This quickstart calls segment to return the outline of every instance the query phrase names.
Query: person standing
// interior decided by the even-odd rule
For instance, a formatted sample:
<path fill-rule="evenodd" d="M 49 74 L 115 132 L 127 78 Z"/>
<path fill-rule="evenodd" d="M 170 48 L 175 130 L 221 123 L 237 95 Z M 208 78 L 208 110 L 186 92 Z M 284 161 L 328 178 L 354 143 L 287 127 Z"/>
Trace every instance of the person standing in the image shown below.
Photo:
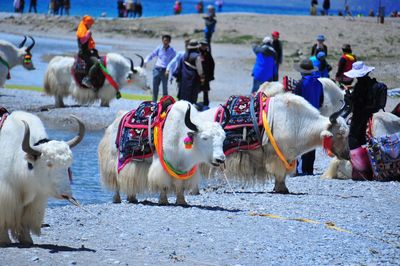
<path fill-rule="evenodd" d="M 352 113 L 353 113 L 350 126 L 349 137 L 350 159 L 353 166 L 353 171 L 352 175 L 353 179 L 360 179 L 371 178 L 372 174 L 368 165 L 368 158 L 365 150 L 360 146 L 366 144 L 366 134 L 367 124 L 373 114 L 371 110 L 368 109 L 368 94 L 372 87 L 376 82 L 376 80 L 369 77 L 369 73 L 375 69 L 375 67 L 367 66 L 361 60 L 352 64 L 352 69 L 344 73 L 344 75 L 352 79 L 356 78 L 357 82 L 354 87 L 353 91 L 350 95 L 346 96 L 352 105 Z"/>
<path fill-rule="evenodd" d="M 222 12 L 223 2 L 223 0 L 216 0 L 215 3 L 216 7 L 217 5 L 218 11 L 218 12 Z"/>
<path fill-rule="evenodd" d="M 125 9 L 124 0 L 118 0 L 117 3 L 118 17 L 124 17 L 125 15 Z"/>
<path fill-rule="evenodd" d="M 99 57 L 97 49 L 95 47 L 95 43 L 92 37 L 92 33 L 90 29 L 94 23 L 94 19 L 91 16 L 85 15 L 82 19 L 79 25 L 76 33 L 79 51 L 78 53 L 78 57 L 85 61 L 86 65 L 86 69 L 85 70 L 87 74 L 82 81 L 82 85 L 88 88 L 94 89 L 92 82 L 92 77 L 97 73 L 100 68 L 99 61 Z"/>
<path fill-rule="evenodd" d="M 302 77 L 300 81 L 296 85 L 294 93 L 302 97 L 308 101 L 312 106 L 318 109 L 322 106 L 323 100 L 323 87 L 321 83 L 318 79 L 313 73 L 318 70 L 309 59 L 304 59 L 297 65 L 295 65 L 295 69 L 301 73 Z M 313 175 L 314 164 L 315 158 L 315 150 L 313 150 L 307 153 L 306 153 L 301 156 L 301 163 L 298 164 L 297 172 L 301 175 Z"/>
<path fill-rule="evenodd" d="M 317 15 L 317 12 L 318 0 L 311 0 L 311 2 L 310 15 L 315 16 Z"/>
<path fill-rule="evenodd" d="M 208 48 L 208 44 L 206 40 L 201 40 L 200 43 L 200 48 L 199 48 L 201 59 L 204 75 L 204 83 L 201 84 L 201 90 L 203 93 L 203 104 L 202 109 L 208 109 L 209 103 L 209 91 L 211 90 L 210 86 L 210 82 L 215 79 L 214 77 L 215 63 L 211 53 Z"/>
<path fill-rule="evenodd" d="M 318 35 L 316 39 L 318 41 L 312 47 L 311 52 L 311 56 L 317 55 L 319 53 L 317 52 L 324 51 L 326 55 L 327 57 L 328 55 L 328 49 L 326 45 L 324 44 L 325 40 L 325 36 L 323 35 Z"/>
<path fill-rule="evenodd" d="M 211 40 L 212 36 L 215 31 L 215 29 L 217 21 L 215 18 L 216 17 L 215 13 L 215 9 L 214 6 L 210 5 L 208 5 L 207 10 L 208 11 L 206 16 L 203 17 L 204 21 L 205 19 L 205 24 L 204 35 L 206 40 L 207 40 L 210 51 L 211 53 Z"/>
<path fill-rule="evenodd" d="M 70 12 L 70 0 L 63 0 L 64 12 L 65 10 L 65 15 L 69 16 Z"/>
<path fill-rule="evenodd" d="M 185 54 L 179 63 L 177 68 L 173 75 L 176 77 L 179 85 L 178 94 L 177 98 L 180 100 L 185 100 L 193 104 L 196 104 L 199 92 L 202 84 L 204 84 L 204 77 L 201 59 L 199 52 L 199 44 L 196 40 L 191 40 L 188 45 L 186 53 Z"/>
<path fill-rule="evenodd" d="M 329 14 L 330 4 L 330 0 L 324 0 L 323 5 L 323 7 L 324 15 L 328 16 Z"/>
<path fill-rule="evenodd" d="M 168 95 L 168 75 L 166 75 L 166 69 L 169 62 L 175 57 L 176 53 L 174 49 L 170 46 L 171 40 L 171 35 L 162 35 L 162 44 L 158 46 L 155 50 L 146 57 L 144 61 L 145 65 L 155 57 L 158 57 L 154 67 L 153 72 L 153 100 L 155 103 L 158 99 L 158 95 L 160 83 L 162 82 L 163 92 L 163 96 Z"/>
<path fill-rule="evenodd" d="M 134 17 L 136 17 L 140 18 L 142 15 L 142 7 L 141 0 L 135 0 L 134 5 Z"/>
<path fill-rule="evenodd" d="M 251 92 L 252 93 L 256 92 L 261 84 L 267 81 L 272 81 L 276 78 L 277 72 L 276 59 L 276 55 L 275 51 L 272 46 L 270 37 L 266 36 L 263 40 L 263 43 L 260 45 L 253 45 L 253 51 L 256 56 L 256 60 L 253 69 L 252 73 L 253 79 L 253 86 Z"/>
<path fill-rule="evenodd" d="M 204 2 L 201 0 L 196 4 L 196 10 L 198 14 L 202 14 L 204 11 Z"/>
<path fill-rule="evenodd" d="M 134 3 L 134 0 L 125 0 L 126 16 L 129 17 L 134 17 L 134 11 L 135 13 L 134 9 L 135 7 Z"/>
<path fill-rule="evenodd" d="M 182 10 L 182 3 L 179 1 L 175 1 L 175 3 L 173 9 L 175 15 L 177 15 L 181 14 Z"/>
<path fill-rule="evenodd" d="M 278 31 L 274 31 L 273 33 L 272 31 L 272 46 L 274 49 L 276 53 L 276 63 L 277 73 L 273 80 L 274 81 L 278 81 L 279 79 L 279 67 L 281 63 L 282 65 L 282 59 L 283 55 L 282 50 L 282 44 L 280 40 L 279 39 L 280 35 Z"/>
<path fill-rule="evenodd" d="M 342 51 L 343 53 L 340 59 L 339 58 L 338 68 L 335 79 L 339 82 L 345 85 L 351 85 L 353 81 L 353 79 L 346 76 L 344 73 L 351 70 L 352 68 L 353 63 L 357 61 L 357 60 L 356 56 L 352 54 L 352 50 L 350 44 L 344 44 L 342 47 Z"/>
<path fill-rule="evenodd" d="M 37 0 L 30 0 L 29 11 L 30 14 L 33 9 L 34 14 L 35 13 L 37 13 Z"/>

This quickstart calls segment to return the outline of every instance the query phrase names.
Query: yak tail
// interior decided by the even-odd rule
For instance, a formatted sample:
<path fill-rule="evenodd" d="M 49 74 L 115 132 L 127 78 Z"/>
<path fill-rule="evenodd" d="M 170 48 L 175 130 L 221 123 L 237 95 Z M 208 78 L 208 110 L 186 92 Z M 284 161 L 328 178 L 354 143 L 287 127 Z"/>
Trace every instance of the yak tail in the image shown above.
<path fill-rule="evenodd" d="M 50 80 L 50 72 L 49 74 L 50 70 L 51 69 L 47 69 L 46 74 L 45 72 L 44 83 L 44 90 L 46 94 L 51 95 L 53 94 L 51 90 L 50 82 L 49 78 Z"/>

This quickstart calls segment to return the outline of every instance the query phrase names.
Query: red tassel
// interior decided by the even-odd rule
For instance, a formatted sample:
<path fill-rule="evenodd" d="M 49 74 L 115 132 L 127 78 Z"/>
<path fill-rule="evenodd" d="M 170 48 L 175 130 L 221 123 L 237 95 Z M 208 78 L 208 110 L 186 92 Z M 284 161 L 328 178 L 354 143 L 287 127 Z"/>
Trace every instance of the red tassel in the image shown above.
<path fill-rule="evenodd" d="M 332 148 L 332 136 L 325 136 L 323 139 L 323 147 L 328 156 L 333 157 L 334 155 L 331 150 Z"/>

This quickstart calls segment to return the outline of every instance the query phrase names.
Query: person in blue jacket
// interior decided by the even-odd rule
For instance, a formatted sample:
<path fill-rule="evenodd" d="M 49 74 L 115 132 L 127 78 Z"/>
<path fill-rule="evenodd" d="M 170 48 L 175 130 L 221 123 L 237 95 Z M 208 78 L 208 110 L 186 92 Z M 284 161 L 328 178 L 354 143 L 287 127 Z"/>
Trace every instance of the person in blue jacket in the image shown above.
<path fill-rule="evenodd" d="M 251 92 L 253 93 L 258 90 L 260 85 L 267 81 L 273 81 L 278 74 L 277 62 L 276 53 L 272 45 L 272 39 L 268 36 L 263 39 L 263 43 L 260 45 L 253 45 L 253 51 L 256 55 L 256 60 L 253 69 L 252 73 L 253 79 L 253 86 Z"/>
<path fill-rule="evenodd" d="M 329 73 L 332 69 L 332 67 L 327 63 L 326 59 L 326 55 L 324 51 L 319 51 L 316 56 L 311 56 L 310 59 L 315 67 L 318 69 L 314 74 L 317 77 L 322 77 L 329 78 Z"/>
<path fill-rule="evenodd" d="M 309 59 L 304 59 L 297 65 L 295 65 L 295 69 L 301 73 L 302 77 L 295 87 L 295 94 L 301 96 L 305 99 L 314 107 L 318 109 L 322 106 L 323 102 L 323 87 L 321 83 L 318 79 L 313 73 L 318 70 Z M 315 158 L 315 150 L 313 150 L 301 156 L 301 165 L 299 162 L 297 172 L 301 175 L 313 175 L 313 169 Z"/>

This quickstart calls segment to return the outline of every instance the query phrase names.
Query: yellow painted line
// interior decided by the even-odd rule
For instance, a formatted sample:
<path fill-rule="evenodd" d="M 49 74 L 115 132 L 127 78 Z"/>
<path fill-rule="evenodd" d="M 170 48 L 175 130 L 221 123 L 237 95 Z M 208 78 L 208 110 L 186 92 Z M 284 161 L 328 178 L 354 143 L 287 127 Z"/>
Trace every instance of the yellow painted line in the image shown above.
<path fill-rule="evenodd" d="M 274 219 L 286 220 L 291 221 L 295 221 L 308 223 L 317 224 L 322 224 L 322 223 L 317 221 L 305 218 L 289 218 L 277 215 L 266 213 L 256 213 L 252 212 L 248 214 L 251 216 L 255 216 L 266 217 Z M 325 227 L 329 229 L 347 233 L 352 234 L 352 232 L 336 226 L 334 223 L 329 221 L 329 222 L 324 223 Z"/>

